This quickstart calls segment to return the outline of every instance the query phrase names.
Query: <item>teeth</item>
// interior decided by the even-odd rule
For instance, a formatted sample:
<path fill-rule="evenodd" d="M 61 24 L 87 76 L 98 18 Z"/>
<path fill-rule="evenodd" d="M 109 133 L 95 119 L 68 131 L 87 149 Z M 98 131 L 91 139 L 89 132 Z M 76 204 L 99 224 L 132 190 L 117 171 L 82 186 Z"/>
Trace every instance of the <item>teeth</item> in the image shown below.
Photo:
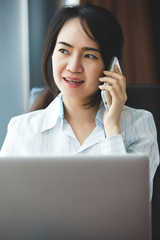
<path fill-rule="evenodd" d="M 64 79 L 70 83 L 74 84 L 83 83 L 85 81 L 72 81 L 66 78 Z"/>

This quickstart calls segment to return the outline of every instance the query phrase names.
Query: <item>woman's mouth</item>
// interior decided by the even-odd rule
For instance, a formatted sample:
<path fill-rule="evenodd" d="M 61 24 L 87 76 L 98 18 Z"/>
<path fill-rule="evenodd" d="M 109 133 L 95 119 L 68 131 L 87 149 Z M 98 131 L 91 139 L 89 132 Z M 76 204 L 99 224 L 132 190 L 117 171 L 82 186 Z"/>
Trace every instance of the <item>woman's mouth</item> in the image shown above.
<path fill-rule="evenodd" d="M 63 77 L 63 78 L 68 84 L 74 86 L 72 85 L 76 86 L 80 86 L 83 82 L 84 84 L 84 81 L 79 79 L 73 78 L 68 77 L 70 78 L 67 77 Z"/>

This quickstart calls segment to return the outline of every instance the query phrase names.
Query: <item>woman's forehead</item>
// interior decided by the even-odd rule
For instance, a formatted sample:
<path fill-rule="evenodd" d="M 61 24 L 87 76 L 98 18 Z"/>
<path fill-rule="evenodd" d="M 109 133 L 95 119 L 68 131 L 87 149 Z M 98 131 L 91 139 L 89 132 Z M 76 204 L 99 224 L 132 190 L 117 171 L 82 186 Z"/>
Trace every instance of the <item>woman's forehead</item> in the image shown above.
<path fill-rule="evenodd" d="M 80 43 L 83 44 L 91 46 L 96 47 L 99 49 L 98 43 L 95 41 L 93 36 L 86 23 L 85 26 L 86 31 L 87 29 L 87 34 L 85 31 L 82 26 L 79 18 L 72 18 L 68 20 L 67 20 L 63 26 L 62 27 L 59 33 L 57 38 L 57 42 L 62 41 L 69 41 L 69 43 L 71 43 L 75 45 L 80 44 Z M 92 39 L 89 37 L 90 35 L 92 38 Z"/>

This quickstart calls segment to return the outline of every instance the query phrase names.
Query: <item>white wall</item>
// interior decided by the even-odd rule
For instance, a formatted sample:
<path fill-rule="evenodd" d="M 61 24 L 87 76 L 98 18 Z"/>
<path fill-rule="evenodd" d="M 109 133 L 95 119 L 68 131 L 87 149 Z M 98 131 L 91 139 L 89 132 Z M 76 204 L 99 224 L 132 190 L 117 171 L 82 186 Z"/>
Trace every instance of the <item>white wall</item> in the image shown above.
<path fill-rule="evenodd" d="M 27 0 L 0 0 L 0 148 L 5 137 L 9 120 L 14 116 L 24 113 L 26 110 L 28 99 L 29 86 L 29 82 L 28 45 L 28 17 Z"/>

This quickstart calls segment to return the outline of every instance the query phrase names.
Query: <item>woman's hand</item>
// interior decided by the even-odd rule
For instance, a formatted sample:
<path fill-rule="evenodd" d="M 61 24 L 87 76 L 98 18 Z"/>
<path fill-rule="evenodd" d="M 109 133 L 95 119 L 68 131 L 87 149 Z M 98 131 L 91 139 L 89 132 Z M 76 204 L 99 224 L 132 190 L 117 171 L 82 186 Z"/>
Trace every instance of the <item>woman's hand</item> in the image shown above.
<path fill-rule="evenodd" d="M 122 73 L 120 71 L 117 65 L 115 65 L 114 68 L 114 72 L 108 71 L 104 71 L 105 77 L 103 77 L 99 78 L 100 81 L 104 83 L 108 83 L 108 85 L 101 85 L 98 87 L 102 90 L 106 90 L 108 99 L 109 109 L 105 111 L 104 117 L 103 122 L 104 120 L 104 126 L 107 138 L 108 137 L 114 136 L 121 133 L 120 127 L 119 124 L 120 116 L 124 105 L 127 99 L 126 88 L 126 80 Z"/>

